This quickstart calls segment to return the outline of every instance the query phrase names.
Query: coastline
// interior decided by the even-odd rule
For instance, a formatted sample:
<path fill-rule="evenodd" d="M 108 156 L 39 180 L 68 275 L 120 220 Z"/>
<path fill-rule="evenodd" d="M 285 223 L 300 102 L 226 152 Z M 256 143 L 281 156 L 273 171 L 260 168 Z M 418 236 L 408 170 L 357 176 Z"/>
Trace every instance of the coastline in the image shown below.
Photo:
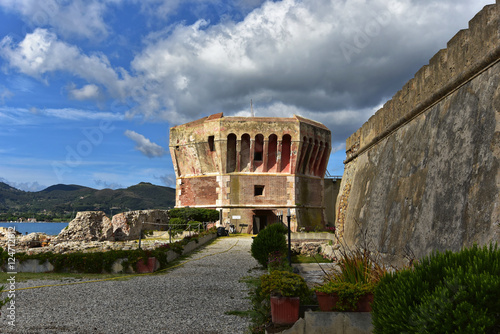
<path fill-rule="evenodd" d="M 67 225 L 68 227 L 69 222 L 0 222 L 0 227 L 7 227 L 12 226 L 16 228 L 16 230 L 23 234 L 27 234 L 35 232 L 44 233 L 48 235 L 58 235 Z"/>

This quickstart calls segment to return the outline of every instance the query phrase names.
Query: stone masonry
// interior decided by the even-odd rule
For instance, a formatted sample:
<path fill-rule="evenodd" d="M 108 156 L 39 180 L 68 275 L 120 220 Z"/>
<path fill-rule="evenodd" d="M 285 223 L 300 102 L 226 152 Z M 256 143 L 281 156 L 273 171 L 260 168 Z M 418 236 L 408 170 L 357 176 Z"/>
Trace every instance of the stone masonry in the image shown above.
<path fill-rule="evenodd" d="M 176 193 L 176 207 L 199 207 L 217 209 L 222 213 L 222 223 L 235 224 L 237 232 L 256 233 L 268 224 L 276 222 L 281 211 L 285 215 L 290 208 L 292 219 L 292 229 L 303 226 L 325 226 L 324 177 L 331 148 L 331 132 L 320 123 L 297 116 L 290 118 L 246 117 L 225 117 L 220 113 L 185 124 L 170 128 L 170 150 L 177 178 Z"/>
<path fill-rule="evenodd" d="M 469 23 L 469 28 L 458 32 L 448 43 L 447 48 L 439 51 L 408 83 L 355 133 L 347 139 L 345 169 L 337 202 L 337 230 L 347 243 L 354 244 L 367 242 L 375 249 L 384 253 L 397 262 L 409 255 L 419 258 L 437 250 L 457 250 L 475 243 L 484 244 L 500 241 L 500 5 L 498 0 L 496 4 L 485 6 Z"/>

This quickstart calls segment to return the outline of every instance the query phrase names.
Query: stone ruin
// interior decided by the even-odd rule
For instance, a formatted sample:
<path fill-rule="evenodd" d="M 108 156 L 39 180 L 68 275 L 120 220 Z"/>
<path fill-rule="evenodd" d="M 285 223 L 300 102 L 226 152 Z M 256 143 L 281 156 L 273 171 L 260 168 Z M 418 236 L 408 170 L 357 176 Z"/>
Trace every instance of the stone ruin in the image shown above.
<path fill-rule="evenodd" d="M 134 240 L 139 239 L 142 230 L 161 230 L 162 226 L 156 224 L 165 224 L 169 222 L 168 210 L 137 210 L 116 214 L 110 220 L 103 211 L 90 211 L 78 212 L 76 217 L 69 224 L 67 228 L 60 232 L 54 240 L 59 242 L 66 241 L 117 241 Z"/>

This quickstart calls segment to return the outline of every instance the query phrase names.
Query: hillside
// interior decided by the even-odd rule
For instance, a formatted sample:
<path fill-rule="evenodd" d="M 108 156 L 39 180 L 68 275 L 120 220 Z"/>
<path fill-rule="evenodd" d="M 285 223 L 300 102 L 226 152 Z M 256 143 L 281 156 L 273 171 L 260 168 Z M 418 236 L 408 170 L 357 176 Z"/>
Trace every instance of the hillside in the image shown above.
<path fill-rule="evenodd" d="M 39 192 L 28 192 L 22 191 L 0 182 L 0 221 L 34 217 L 38 220 L 66 220 L 79 211 L 96 210 L 101 210 L 109 214 L 114 214 L 122 211 L 152 209 L 166 209 L 175 205 L 175 189 L 154 185 L 150 183 L 142 183 L 123 189 L 105 189 L 99 190 L 77 185 L 68 185 L 60 184 L 51 186 Z"/>

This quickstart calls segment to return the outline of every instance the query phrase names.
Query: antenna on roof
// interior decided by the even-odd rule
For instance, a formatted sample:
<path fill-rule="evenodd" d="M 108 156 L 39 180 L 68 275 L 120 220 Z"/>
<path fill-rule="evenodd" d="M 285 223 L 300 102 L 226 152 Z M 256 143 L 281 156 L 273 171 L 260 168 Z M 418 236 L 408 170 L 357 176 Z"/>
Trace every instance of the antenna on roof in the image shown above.
<path fill-rule="evenodd" d="M 255 117 L 253 107 L 253 103 L 251 98 L 251 117 Z"/>

